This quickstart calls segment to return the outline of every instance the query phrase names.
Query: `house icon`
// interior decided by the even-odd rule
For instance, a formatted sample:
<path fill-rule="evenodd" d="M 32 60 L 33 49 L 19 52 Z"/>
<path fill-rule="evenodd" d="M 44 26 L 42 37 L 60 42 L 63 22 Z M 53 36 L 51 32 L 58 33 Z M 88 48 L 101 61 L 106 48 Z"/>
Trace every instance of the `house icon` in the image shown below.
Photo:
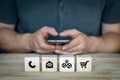
<path fill-rule="evenodd" d="M 46 63 L 46 68 L 53 68 L 53 62 L 49 61 L 47 62 Z"/>

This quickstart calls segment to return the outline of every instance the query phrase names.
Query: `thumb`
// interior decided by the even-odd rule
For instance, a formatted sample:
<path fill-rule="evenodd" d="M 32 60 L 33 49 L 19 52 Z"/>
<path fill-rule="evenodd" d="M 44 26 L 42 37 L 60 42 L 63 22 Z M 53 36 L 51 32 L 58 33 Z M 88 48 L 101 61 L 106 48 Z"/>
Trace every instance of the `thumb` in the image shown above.
<path fill-rule="evenodd" d="M 56 36 L 59 34 L 57 32 L 54 28 L 50 27 L 48 28 L 46 33 L 49 35 Z"/>
<path fill-rule="evenodd" d="M 75 38 L 80 32 L 77 30 L 72 29 L 70 30 L 66 30 L 61 33 L 60 32 L 60 36 L 64 37 L 69 36 L 72 38 Z"/>

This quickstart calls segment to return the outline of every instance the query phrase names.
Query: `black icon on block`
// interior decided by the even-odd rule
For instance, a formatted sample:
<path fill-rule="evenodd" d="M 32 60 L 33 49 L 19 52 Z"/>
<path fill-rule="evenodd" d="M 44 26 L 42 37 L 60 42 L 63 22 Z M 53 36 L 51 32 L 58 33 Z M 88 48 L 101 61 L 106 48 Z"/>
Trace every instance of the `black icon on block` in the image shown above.
<path fill-rule="evenodd" d="M 87 68 L 86 65 L 87 67 L 87 63 L 90 61 L 85 61 L 87 62 L 80 62 L 81 68 Z"/>
<path fill-rule="evenodd" d="M 37 66 L 33 65 L 32 66 L 32 61 L 29 61 L 28 65 L 32 68 L 35 68 Z"/>
<path fill-rule="evenodd" d="M 49 61 L 46 63 L 46 68 L 53 68 L 53 62 Z"/>
<path fill-rule="evenodd" d="M 65 63 L 62 63 L 62 67 L 65 68 L 69 68 L 69 70 L 72 66 L 71 62 L 70 64 L 69 61 L 70 60 L 65 60 Z"/>

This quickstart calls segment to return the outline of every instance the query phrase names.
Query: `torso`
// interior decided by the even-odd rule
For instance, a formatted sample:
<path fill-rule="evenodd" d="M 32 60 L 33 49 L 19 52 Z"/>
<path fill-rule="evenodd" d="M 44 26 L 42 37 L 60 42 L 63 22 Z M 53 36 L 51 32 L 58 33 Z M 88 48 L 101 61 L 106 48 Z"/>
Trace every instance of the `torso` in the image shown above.
<path fill-rule="evenodd" d="M 105 0 L 17 0 L 17 5 L 19 16 L 19 22 L 17 26 L 18 26 L 18 32 L 22 33 L 33 32 L 37 31 L 39 29 L 44 26 L 49 26 L 53 27 L 59 32 L 60 32 L 67 29 L 77 29 L 82 32 L 88 35 L 100 35 L 100 31 L 101 27 L 100 28 L 102 14 L 105 4 Z"/>

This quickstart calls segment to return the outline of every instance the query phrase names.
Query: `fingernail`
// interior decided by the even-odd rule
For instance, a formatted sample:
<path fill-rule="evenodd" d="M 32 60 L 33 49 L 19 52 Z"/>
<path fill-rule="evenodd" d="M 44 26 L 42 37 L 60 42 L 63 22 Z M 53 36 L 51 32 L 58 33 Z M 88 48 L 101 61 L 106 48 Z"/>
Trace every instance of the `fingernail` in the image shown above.
<path fill-rule="evenodd" d="M 61 52 L 59 50 L 55 50 L 56 54 L 57 53 Z"/>
<path fill-rule="evenodd" d="M 64 50 L 67 48 L 65 47 L 61 48 Z"/>

